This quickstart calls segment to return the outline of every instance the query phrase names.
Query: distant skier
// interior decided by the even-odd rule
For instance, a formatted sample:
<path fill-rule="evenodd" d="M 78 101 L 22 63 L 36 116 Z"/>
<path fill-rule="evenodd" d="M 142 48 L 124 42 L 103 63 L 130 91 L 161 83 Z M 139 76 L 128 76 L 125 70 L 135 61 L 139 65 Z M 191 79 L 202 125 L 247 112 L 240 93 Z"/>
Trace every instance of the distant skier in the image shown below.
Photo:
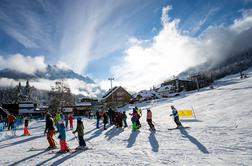
<path fill-rule="evenodd" d="M 179 116 L 176 108 L 172 105 L 171 107 L 172 111 L 172 114 L 169 115 L 174 117 L 174 122 L 176 123 L 177 127 L 182 127 L 182 125 L 179 119 Z"/>
<path fill-rule="evenodd" d="M 66 142 L 66 134 L 64 122 L 64 119 L 63 119 L 59 121 L 59 137 L 58 137 L 60 140 L 60 152 L 68 152 L 70 151 Z"/>
<path fill-rule="evenodd" d="M 24 134 L 22 135 L 26 136 L 30 135 L 28 128 L 29 123 L 29 119 L 27 118 L 25 118 L 24 123 Z"/>
<path fill-rule="evenodd" d="M 72 113 L 70 113 L 69 118 L 70 127 L 71 131 L 73 128 L 73 120 L 74 118 Z"/>
<path fill-rule="evenodd" d="M 16 136 L 17 123 L 17 119 L 16 121 L 15 119 L 11 126 L 12 135 L 15 136 Z"/>
<path fill-rule="evenodd" d="M 142 114 L 142 110 L 140 109 L 137 108 L 139 107 L 135 107 L 135 108 L 137 115 L 137 119 L 136 124 L 138 129 L 141 128 L 140 117 L 141 119 Z"/>
<path fill-rule="evenodd" d="M 104 130 L 108 129 L 106 127 L 107 122 L 108 124 L 108 117 L 107 112 L 104 112 L 103 117 Z"/>
<path fill-rule="evenodd" d="M 108 112 L 109 119 L 110 121 L 110 125 L 113 125 L 114 123 L 114 112 L 111 107 L 109 107 Z"/>
<path fill-rule="evenodd" d="M 68 119 L 69 121 L 68 113 L 66 113 L 65 115 L 65 119 L 66 131 L 68 128 Z"/>
<path fill-rule="evenodd" d="M 75 131 L 73 131 L 73 133 L 74 135 L 77 131 L 78 133 L 79 145 L 80 146 L 76 148 L 79 149 L 84 149 L 86 147 L 86 143 L 84 139 L 84 126 L 82 121 L 81 118 L 77 118 L 77 127 Z"/>
<path fill-rule="evenodd" d="M 96 124 L 96 128 L 99 128 L 99 122 L 101 117 L 99 111 L 96 111 L 96 120 L 97 118 Z"/>
<path fill-rule="evenodd" d="M 52 149 L 56 148 L 55 141 L 53 138 L 53 133 L 54 135 L 55 130 L 53 122 L 53 120 L 50 114 L 48 113 L 46 116 L 46 125 L 44 133 L 47 133 L 47 138 L 49 145 L 48 149 Z"/>
<path fill-rule="evenodd" d="M 12 129 L 13 128 L 13 124 L 16 118 L 13 114 L 9 114 L 11 115 L 8 115 L 7 120 L 8 118 L 8 130 Z"/>
<path fill-rule="evenodd" d="M 127 116 L 125 110 L 123 113 L 123 117 L 124 127 L 128 127 L 127 122 Z"/>
<path fill-rule="evenodd" d="M 59 114 L 58 112 L 55 117 L 55 123 L 57 130 L 56 132 L 59 132 L 59 122 L 61 118 L 60 112 Z"/>
<path fill-rule="evenodd" d="M 150 109 L 147 109 L 147 116 L 146 120 L 147 118 L 147 122 L 149 125 L 150 129 L 155 130 L 155 127 L 153 123 L 152 122 L 152 113 Z"/>

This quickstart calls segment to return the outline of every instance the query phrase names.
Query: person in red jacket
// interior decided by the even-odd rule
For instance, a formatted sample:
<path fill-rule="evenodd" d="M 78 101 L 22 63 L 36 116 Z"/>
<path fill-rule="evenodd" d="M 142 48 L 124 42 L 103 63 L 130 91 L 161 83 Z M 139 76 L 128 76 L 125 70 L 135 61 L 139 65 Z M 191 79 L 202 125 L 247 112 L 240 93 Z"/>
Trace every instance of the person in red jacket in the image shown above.
<path fill-rule="evenodd" d="M 71 112 L 69 116 L 70 127 L 71 131 L 73 128 L 73 116 Z"/>
<path fill-rule="evenodd" d="M 28 118 L 25 118 L 24 130 L 24 134 L 22 135 L 26 136 L 30 135 L 28 128 L 29 120 Z"/>
<path fill-rule="evenodd" d="M 13 124 L 16 118 L 13 114 L 9 114 L 11 115 L 8 115 L 7 120 L 8 118 L 8 130 L 12 129 L 13 128 Z"/>

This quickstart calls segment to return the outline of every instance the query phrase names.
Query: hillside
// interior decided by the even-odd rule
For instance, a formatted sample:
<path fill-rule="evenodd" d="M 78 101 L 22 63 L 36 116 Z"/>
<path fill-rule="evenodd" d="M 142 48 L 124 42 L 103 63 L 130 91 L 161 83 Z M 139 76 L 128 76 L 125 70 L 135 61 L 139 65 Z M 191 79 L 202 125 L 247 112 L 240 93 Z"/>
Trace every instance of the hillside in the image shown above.
<path fill-rule="evenodd" d="M 162 99 L 136 105 L 143 108 L 150 107 L 153 113 L 153 120 L 157 130 L 156 132 L 151 132 L 145 120 L 146 114 L 145 109 L 141 118 L 142 128 L 138 131 L 134 132 L 130 129 L 131 125 L 129 115 L 127 120 L 130 128 L 120 129 L 110 126 L 107 130 L 99 129 L 95 129 L 95 120 L 83 119 L 85 127 L 85 138 L 88 146 L 93 149 L 82 152 L 60 154 L 48 154 L 48 152 L 43 150 L 47 145 L 46 138 L 43 134 L 44 126 L 44 121 L 35 121 L 30 126 L 32 135 L 29 137 L 12 137 L 9 132 L 2 132 L 0 138 L 0 165 L 104 165 L 206 165 L 252 165 L 251 155 L 252 157 L 252 120 L 251 122 L 252 115 L 251 102 L 252 94 L 252 69 L 247 71 L 249 78 L 243 80 L 239 79 L 239 74 L 231 75 L 217 81 L 214 89 L 210 90 L 207 88 L 203 89 L 199 92 L 189 92 L 174 98 Z M 177 108 L 189 108 L 193 107 L 196 113 L 197 121 L 192 121 L 182 122 L 184 126 L 190 126 L 190 129 L 170 130 L 167 129 L 175 127 L 173 120 L 169 115 L 171 113 L 170 106 L 173 105 Z M 70 147 L 76 147 L 78 143 L 71 131 L 67 131 L 67 139 Z M 122 109 L 129 112 L 132 106 L 128 105 Z M 37 148 L 37 151 L 28 151 L 32 147 Z M 21 135 L 21 128 L 16 134 Z M 58 141 L 57 134 L 54 138 Z"/>
<path fill-rule="evenodd" d="M 33 75 L 31 75 L 19 72 L 14 70 L 6 69 L 0 70 L 0 78 L 3 77 L 16 80 L 21 79 L 25 80 L 36 79 L 46 79 L 50 80 L 63 79 L 77 79 L 81 81 L 83 81 L 90 84 L 90 83 L 94 83 L 94 82 L 91 78 L 82 76 L 83 75 L 78 74 L 73 71 L 69 69 L 61 69 L 56 66 L 54 66 L 48 65 L 45 72 L 37 72 Z"/>

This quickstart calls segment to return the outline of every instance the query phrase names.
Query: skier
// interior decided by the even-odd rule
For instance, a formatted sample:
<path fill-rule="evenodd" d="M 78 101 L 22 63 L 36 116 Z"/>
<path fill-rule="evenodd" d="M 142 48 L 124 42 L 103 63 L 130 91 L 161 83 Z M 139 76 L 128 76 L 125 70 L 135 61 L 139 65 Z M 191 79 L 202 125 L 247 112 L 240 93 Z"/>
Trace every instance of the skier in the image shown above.
<path fill-rule="evenodd" d="M 110 125 L 113 125 L 114 123 L 114 111 L 110 108 L 112 107 L 109 107 L 108 112 L 110 123 Z"/>
<path fill-rule="evenodd" d="M 66 113 L 65 116 L 65 118 L 66 130 L 68 129 L 68 122 L 69 118 L 68 117 L 68 113 Z"/>
<path fill-rule="evenodd" d="M 53 123 L 53 119 L 52 119 L 50 114 L 48 113 L 47 112 L 46 119 L 46 125 L 44 133 L 47 133 L 47 138 L 49 145 L 48 149 L 53 149 L 57 148 L 55 144 L 55 140 L 53 139 L 53 135 L 55 131 L 54 125 Z"/>
<path fill-rule="evenodd" d="M 84 126 L 82 121 L 80 117 L 78 118 L 77 119 L 77 126 L 75 131 L 73 131 L 73 133 L 74 135 L 77 131 L 78 133 L 79 145 L 80 146 L 75 149 L 84 149 L 86 148 L 86 144 L 84 138 Z"/>
<path fill-rule="evenodd" d="M 96 111 L 96 116 L 97 120 L 96 124 L 96 128 L 100 128 L 99 127 L 100 116 L 99 111 Z"/>
<path fill-rule="evenodd" d="M 22 135 L 26 136 L 30 135 L 28 128 L 29 120 L 28 118 L 25 118 L 24 127 L 24 134 Z"/>
<path fill-rule="evenodd" d="M 123 124 L 123 114 L 120 112 L 118 112 L 118 119 L 119 127 L 122 128 Z"/>
<path fill-rule="evenodd" d="M 132 122 L 132 130 L 135 131 L 136 131 L 137 128 L 138 130 L 137 125 L 137 121 L 138 115 L 134 107 L 133 109 L 133 113 L 130 113 L 128 114 L 132 116 L 131 120 Z"/>
<path fill-rule="evenodd" d="M 174 121 L 176 124 L 178 129 L 178 127 L 183 127 L 179 119 L 178 113 L 176 108 L 172 105 L 171 107 L 172 111 L 172 114 L 169 115 L 174 117 Z"/>
<path fill-rule="evenodd" d="M 123 113 L 123 117 L 124 127 L 128 127 L 127 122 L 127 116 L 125 110 Z"/>
<path fill-rule="evenodd" d="M 58 138 L 60 139 L 60 152 L 68 152 L 70 151 L 67 145 L 66 140 L 66 134 L 64 122 L 64 119 L 63 119 L 59 121 L 59 134 Z"/>
<path fill-rule="evenodd" d="M 59 132 L 59 128 L 60 114 L 58 113 L 56 114 L 54 119 L 57 130 L 56 132 Z"/>
<path fill-rule="evenodd" d="M 16 117 L 12 114 L 10 114 L 10 116 L 9 114 L 7 118 L 8 120 L 8 130 L 12 129 L 14 121 L 15 121 Z"/>
<path fill-rule="evenodd" d="M 108 129 L 106 127 L 107 122 L 108 124 L 108 119 L 107 112 L 104 112 L 103 117 L 104 130 Z"/>
<path fill-rule="evenodd" d="M 16 136 L 17 122 L 18 121 L 14 120 L 11 126 L 12 135 L 15 136 Z"/>
<path fill-rule="evenodd" d="M 135 108 L 137 115 L 137 119 L 136 124 L 138 129 L 141 128 L 140 117 L 141 119 L 142 114 L 142 110 L 137 108 L 136 106 Z"/>
<path fill-rule="evenodd" d="M 116 127 L 117 129 L 119 126 L 119 116 L 118 112 L 115 112 L 114 115 L 114 124 Z"/>
<path fill-rule="evenodd" d="M 71 131 L 73 128 L 73 120 L 74 118 L 72 113 L 70 113 L 69 117 L 70 127 Z"/>
<path fill-rule="evenodd" d="M 155 127 L 153 123 L 152 122 L 152 113 L 150 109 L 147 109 L 147 116 L 146 120 L 147 118 L 147 122 L 149 125 L 150 129 L 155 130 Z"/>

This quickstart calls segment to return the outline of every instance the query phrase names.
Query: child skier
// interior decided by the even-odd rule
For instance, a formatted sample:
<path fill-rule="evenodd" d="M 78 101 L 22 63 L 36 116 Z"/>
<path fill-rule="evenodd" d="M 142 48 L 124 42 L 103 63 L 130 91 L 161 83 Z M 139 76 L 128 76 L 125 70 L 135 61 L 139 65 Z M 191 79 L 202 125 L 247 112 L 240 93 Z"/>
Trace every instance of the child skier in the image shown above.
<path fill-rule="evenodd" d="M 30 135 L 28 128 L 29 120 L 28 118 L 25 118 L 24 129 L 24 134 L 22 135 L 26 136 Z"/>
<path fill-rule="evenodd" d="M 182 127 L 182 125 L 179 119 L 178 113 L 176 108 L 172 105 L 171 107 L 172 111 L 172 114 L 169 115 L 174 117 L 174 122 L 176 123 L 177 127 Z"/>
<path fill-rule="evenodd" d="M 57 148 L 55 144 L 55 140 L 53 139 L 53 135 L 55 131 L 53 120 L 50 114 L 48 113 L 46 116 L 46 127 L 44 133 L 48 132 L 47 133 L 47 138 L 49 145 L 48 149 L 53 149 Z"/>
<path fill-rule="evenodd" d="M 135 131 L 138 129 L 137 126 L 137 121 L 138 115 L 136 110 L 135 109 L 134 107 L 133 112 L 134 113 L 130 113 L 128 114 L 132 116 L 131 120 L 132 122 L 132 130 Z"/>
<path fill-rule="evenodd" d="M 123 117 L 124 127 L 128 127 L 127 122 L 127 116 L 125 110 L 123 113 Z"/>
<path fill-rule="evenodd" d="M 74 135 L 77 131 L 78 133 L 79 145 L 80 146 L 75 149 L 84 149 L 86 148 L 86 144 L 84 138 L 84 126 L 82 120 L 81 122 L 81 118 L 78 118 L 77 121 L 77 127 L 75 131 L 73 131 L 73 133 Z"/>
<path fill-rule="evenodd" d="M 147 109 L 147 116 L 146 120 L 147 118 L 147 122 L 149 125 L 150 129 L 155 130 L 155 127 L 153 123 L 152 122 L 152 113 L 150 109 Z"/>
<path fill-rule="evenodd" d="M 15 136 L 16 136 L 17 122 L 18 121 L 14 120 L 11 126 L 12 135 Z"/>
<path fill-rule="evenodd" d="M 63 119 L 59 121 L 59 137 L 58 137 L 60 140 L 60 152 L 69 152 L 69 149 L 66 142 L 66 133 L 65 128 L 64 121 Z"/>

